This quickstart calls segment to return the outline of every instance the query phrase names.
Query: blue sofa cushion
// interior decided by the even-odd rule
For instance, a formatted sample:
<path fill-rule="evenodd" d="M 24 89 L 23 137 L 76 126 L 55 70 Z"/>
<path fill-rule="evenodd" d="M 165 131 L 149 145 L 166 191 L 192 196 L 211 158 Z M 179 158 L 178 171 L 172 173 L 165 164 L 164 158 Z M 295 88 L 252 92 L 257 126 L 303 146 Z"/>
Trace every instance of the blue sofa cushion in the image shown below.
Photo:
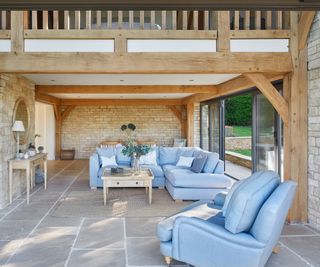
<path fill-rule="evenodd" d="M 258 212 L 263 204 L 266 200 L 272 193 L 276 187 L 280 184 L 280 178 L 278 174 L 272 171 L 265 171 L 261 172 L 258 172 L 243 181 L 235 190 L 232 195 L 226 210 L 225 219 L 225 228 L 231 232 L 235 234 L 246 231 L 249 231 L 256 218 Z"/>
<path fill-rule="evenodd" d="M 186 167 L 173 165 L 167 164 L 168 165 L 163 165 L 162 168 L 164 172 L 173 170 L 178 169 L 189 169 Z"/>
<path fill-rule="evenodd" d="M 194 156 L 197 157 L 200 155 L 202 155 L 207 156 L 207 160 L 202 171 L 205 173 L 213 173 L 219 161 L 219 154 L 214 152 L 210 152 L 204 151 L 199 150 L 194 152 Z"/>
<path fill-rule="evenodd" d="M 143 164 L 139 166 L 142 168 L 147 168 L 151 170 L 155 178 L 156 177 L 163 177 L 164 175 L 163 171 L 161 167 L 162 166 L 156 165 L 150 165 Z"/>
<path fill-rule="evenodd" d="M 195 149 L 191 147 L 186 147 L 182 148 L 179 148 L 177 154 L 177 159 L 181 158 L 179 157 L 181 156 L 188 157 L 192 157 L 194 153 Z"/>
<path fill-rule="evenodd" d="M 222 174 L 209 174 L 201 173 L 197 174 L 188 169 L 176 169 L 164 172 L 167 179 L 174 187 L 193 188 L 220 188 L 224 189 L 230 187 L 232 182 L 230 178 Z"/>
<path fill-rule="evenodd" d="M 123 154 L 122 151 L 124 147 L 123 146 L 119 146 L 117 147 L 116 148 L 116 158 L 117 162 L 119 165 L 122 164 L 131 164 L 131 157 L 129 157 Z"/>
<path fill-rule="evenodd" d="M 224 219 L 222 215 L 220 210 L 213 207 L 213 203 L 203 203 L 196 206 L 194 205 L 190 205 L 190 208 L 186 207 L 182 212 L 178 213 L 159 222 L 157 229 L 157 235 L 161 242 L 171 241 L 172 237 L 172 231 L 176 218 L 181 216 L 188 217 L 195 217 L 221 225 L 224 225 Z"/>
<path fill-rule="evenodd" d="M 195 158 L 191 167 L 191 171 L 195 172 L 196 173 L 201 173 L 206 163 L 207 159 L 207 155 L 199 155 L 199 156 Z"/>
<path fill-rule="evenodd" d="M 171 164 L 175 165 L 176 164 L 178 159 L 177 155 L 179 150 L 179 148 L 175 147 L 160 147 L 159 150 L 159 163 L 160 165 Z"/>

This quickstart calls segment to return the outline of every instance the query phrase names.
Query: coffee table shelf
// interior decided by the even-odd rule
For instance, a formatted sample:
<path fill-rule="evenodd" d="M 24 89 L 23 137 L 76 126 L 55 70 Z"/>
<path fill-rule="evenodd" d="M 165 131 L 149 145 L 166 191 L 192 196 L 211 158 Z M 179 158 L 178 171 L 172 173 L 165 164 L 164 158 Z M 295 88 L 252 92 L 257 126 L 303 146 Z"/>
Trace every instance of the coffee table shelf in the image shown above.
<path fill-rule="evenodd" d="M 103 202 L 104 206 L 106 205 L 108 193 L 109 193 L 109 188 L 115 188 L 136 187 L 134 188 L 144 187 L 149 198 L 149 204 L 153 203 L 152 202 L 152 181 L 154 178 L 152 171 L 149 169 L 142 169 L 139 173 L 135 173 L 132 169 L 124 169 L 123 173 L 111 173 L 111 169 L 105 169 L 101 178 L 103 181 Z"/>

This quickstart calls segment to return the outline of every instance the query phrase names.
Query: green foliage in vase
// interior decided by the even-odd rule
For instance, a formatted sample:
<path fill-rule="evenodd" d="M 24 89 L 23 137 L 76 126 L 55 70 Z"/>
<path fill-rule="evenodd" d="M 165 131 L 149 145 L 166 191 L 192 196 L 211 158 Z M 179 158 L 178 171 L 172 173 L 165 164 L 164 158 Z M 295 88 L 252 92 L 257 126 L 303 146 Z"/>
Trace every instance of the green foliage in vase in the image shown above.
<path fill-rule="evenodd" d="M 136 129 L 136 126 L 132 123 L 127 124 L 129 125 L 123 125 L 119 128 L 126 134 L 127 140 L 122 151 L 123 154 L 130 157 L 134 157 L 139 158 L 142 156 L 147 154 L 151 150 L 151 146 L 150 145 L 136 144 L 138 143 L 134 140 L 133 133 Z"/>

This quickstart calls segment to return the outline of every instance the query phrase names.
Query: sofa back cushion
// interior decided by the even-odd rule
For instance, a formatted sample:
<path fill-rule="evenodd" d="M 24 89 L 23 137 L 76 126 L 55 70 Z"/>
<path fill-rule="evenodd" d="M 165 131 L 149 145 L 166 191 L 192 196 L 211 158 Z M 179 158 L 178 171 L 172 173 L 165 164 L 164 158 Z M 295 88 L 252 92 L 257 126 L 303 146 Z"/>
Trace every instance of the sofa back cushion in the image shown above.
<path fill-rule="evenodd" d="M 169 164 L 173 165 L 176 165 L 178 158 L 178 154 L 179 148 L 177 147 L 160 147 L 159 150 L 159 164 L 162 165 Z"/>
<path fill-rule="evenodd" d="M 124 147 L 124 146 L 121 145 L 121 146 L 116 147 L 116 159 L 118 164 L 120 165 L 124 164 L 125 165 L 131 164 L 131 157 L 127 156 L 122 153 L 122 151 Z"/>
<path fill-rule="evenodd" d="M 207 160 L 203 168 L 202 172 L 207 173 L 213 173 L 219 161 L 219 154 L 214 152 L 210 152 L 201 150 L 197 150 L 194 152 L 194 156 L 197 157 L 200 155 L 203 155 L 207 157 Z"/>
<path fill-rule="evenodd" d="M 207 159 L 207 155 L 200 155 L 195 158 L 191 167 L 191 171 L 195 172 L 196 173 L 201 173 L 206 163 Z"/>
<path fill-rule="evenodd" d="M 151 151 L 145 155 L 141 156 L 140 159 L 140 164 L 143 165 L 158 165 L 157 160 L 157 150 L 155 149 L 151 149 Z"/>
<path fill-rule="evenodd" d="M 99 157 L 99 162 L 100 166 L 102 164 L 101 157 L 111 157 L 115 155 L 116 155 L 116 148 L 114 147 L 103 147 L 101 148 L 96 148 L 96 151 Z"/>
<path fill-rule="evenodd" d="M 280 178 L 278 174 L 272 171 L 261 171 L 254 174 L 245 180 L 237 186 L 232 195 L 228 204 L 225 214 L 225 228 L 234 234 L 246 231 L 249 231 L 251 227 L 254 222 L 259 211 L 264 202 L 265 202 L 274 190 L 280 183 Z"/>

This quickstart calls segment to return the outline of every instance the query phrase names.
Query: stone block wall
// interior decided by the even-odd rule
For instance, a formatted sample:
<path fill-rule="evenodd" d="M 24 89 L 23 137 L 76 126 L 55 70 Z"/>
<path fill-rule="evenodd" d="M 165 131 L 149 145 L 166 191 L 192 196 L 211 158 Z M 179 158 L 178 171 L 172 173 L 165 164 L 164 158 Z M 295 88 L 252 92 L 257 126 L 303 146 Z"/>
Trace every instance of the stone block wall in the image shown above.
<path fill-rule="evenodd" d="M 309 197 L 308 206 L 308 215 L 311 226 L 320 230 L 320 12 L 317 13 L 311 29 L 308 41 L 308 199 Z"/>
<path fill-rule="evenodd" d="M 200 115 L 200 103 L 196 103 L 194 107 L 194 146 L 196 147 L 200 147 L 200 122 L 201 124 Z"/>
<path fill-rule="evenodd" d="M 16 152 L 16 142 L 13 134 L 11 130 L 13 123 L 13 113 L 16 101 L 21 97 L 25 100 L 30 116 L 30 130 L 26 144 L 20 146 L 21 149 L 25 149 L 28 143 L 34 141 L 35 127 L 34 123 L 35 111 L 34 109 L 35 105 L 34 84 L 28 80 L 17 75 L 8 75 L 0 74 L 0 208 L 4 207 L 9 203 L 8 180 L 8 159 L 13 158 Z M 25 171 L 15 171 L 13 179 L 13 198 L 18 196 L 26 189 L 25 178 Z"/>
<path fill-rule="evenodd" d="M 76 158 L 88 158 L 102 140 L 123 140 L 126 138 L 120 128 L 122 124 L 134 123 L 137 127 L 136 134 L 136 138 L 140 140 L 150 140 L 155 141 L 158 145 L 167 146 L 172 146 L 174 138 L 181 138 L 181 128 L 180 123 L 171 110 L 164 106 L 77 106 L 62 123 L 62 148 L 76 148 Z"/>

